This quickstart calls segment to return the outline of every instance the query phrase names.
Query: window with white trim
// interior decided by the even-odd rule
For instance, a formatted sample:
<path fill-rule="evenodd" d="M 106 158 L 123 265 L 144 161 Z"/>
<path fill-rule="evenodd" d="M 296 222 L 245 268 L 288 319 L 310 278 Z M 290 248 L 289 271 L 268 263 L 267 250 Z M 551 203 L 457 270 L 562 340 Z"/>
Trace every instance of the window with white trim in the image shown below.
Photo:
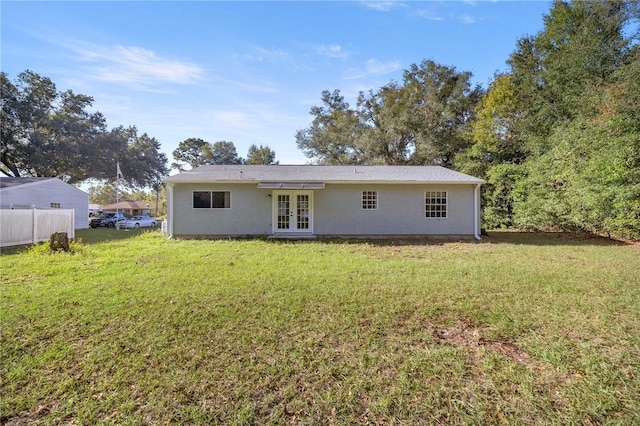
<path fill-rule="evenodd" d="M 362 209 L 365 210 L 377 210 L 377 191 L 362 191 Z"/>
<path fill-rule="evenodd" d="M 230 208 L 230 191 L 193 191 L 193 208 L 214 208 L 218 209 L 222 208 L 226 209 Z"/>
<path fill-rule="evenodd" d="M 426 191 L 425 194 L 425 218 L 447 218 L 447 191 Z"/>
<path fill-rule="evenodd" d="M 50 202 L 50 208 L 55 209 L 60 209 L 62 208 L 62 204 L 60 203 L 56 203 L 52 202 L 51 204 Z"/>

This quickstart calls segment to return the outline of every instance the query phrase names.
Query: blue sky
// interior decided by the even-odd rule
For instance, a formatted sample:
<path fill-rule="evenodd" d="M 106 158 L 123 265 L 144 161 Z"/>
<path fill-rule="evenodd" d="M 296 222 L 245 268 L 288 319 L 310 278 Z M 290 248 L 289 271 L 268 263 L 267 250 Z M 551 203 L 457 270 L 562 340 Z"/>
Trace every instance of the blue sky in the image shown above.
<path fill-rule="evenodd" d="M 192 137 L 212 142 L 223 140 L 234 142 L 240 156 L 245 157 L 250 144 L 271 146 L 281 164 L 303 164 L 309 161 L 296 147 L 295 132 L 311 125 L 310 107 L 320 104 L 320 91 L 339 89 L 353 107 L 359 91 L 374 90 L 393 80 L 401 81 L 403 70 L 426 59 L 474 73 L 474 82 L 486 88 L 496 71 L 503 71 L 519 37 L 535 34 L 543 29 L 543 16 L 552 6 L 549 1 L 509 2 L 472 1 L 284 2 L 169 2 L 165 1 L 57 2 L 1 1 L 1 68 L 12 80 L 26 68 L 52 79 L 59 90 L 70 90 L 94 97 L 93 107 L 104 114 L 109 128 L 133 125 L 158 140 L 171 162 L 172 152 L 182 140 Z"/>

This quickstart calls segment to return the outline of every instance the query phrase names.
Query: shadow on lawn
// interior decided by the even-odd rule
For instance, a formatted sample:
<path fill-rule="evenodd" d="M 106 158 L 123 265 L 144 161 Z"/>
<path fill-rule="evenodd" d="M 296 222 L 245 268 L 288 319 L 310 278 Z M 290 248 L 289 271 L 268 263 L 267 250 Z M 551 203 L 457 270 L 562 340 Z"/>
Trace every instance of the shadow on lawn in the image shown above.
<path fill-rule="evenodd" d="M 504 244 L 546 246 L 613 246 L 640 245 L 640 243 L 622 241 L 587 233 L 559 232 L 532 232 L 508 230 L 494 230 L 482 235 L 482 240 L 478 241 L 471 237 L 467 238 L 428 237 L 402 238 L 345 239 L 331 238 L 316 240 L 321 242 L 354 244 L 365 243 L 377 246 L 407 246 L 411 245 L 440 246 L 453 243 L 478 244 Z"/>
<path fill-rule="evenodd" d="M 75 236 L 76 240 L 80 240 L 83 244 L 93 244 L 110 241 L 128 239 L 147 232 L 160 232 L 159 226 L 155 228 L 122 229 L 108 228 L 90 228 L 82 230 L 76 230 Z"/>
<path fill-rule="evenodd" d="M 146 232 L 160 232 L 159 226 L 155 228 L 124 229 L 106 228 L 92 228 L 77 230 L 75 232 L 75 240 L 79 241 L 83 244 L 96 244 L 104 242 L 129 239 Z M 0 250 L 0 255 L 5 255 L 18 254 L 28 250 L 34 245 L 29 244 L 27 245 L 4 247 Z M 41 244 L 48 244 L 48 242 L 38 243 Z"/>
<path fill-rule="evenodd" d="M 634 245 L 634 242 L 628 242 L 588 233 L 566 232 L 533 232 L 506 230 L 495 230 L 482 237 L 484 243 L 495 244 L 513 244 L 543 246 L 564 246 L 568 245 L 575 246 L 619 246 Z"/>

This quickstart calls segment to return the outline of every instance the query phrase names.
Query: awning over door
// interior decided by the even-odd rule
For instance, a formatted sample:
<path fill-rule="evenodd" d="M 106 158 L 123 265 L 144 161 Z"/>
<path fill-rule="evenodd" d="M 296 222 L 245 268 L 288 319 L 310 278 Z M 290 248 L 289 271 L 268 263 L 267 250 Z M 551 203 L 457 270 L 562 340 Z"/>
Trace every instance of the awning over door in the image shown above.
<path fill-rule="evenodd" d="M 294 190 L 313 189 L 324 189 L 326 185 L 322 182 L 307 182 L 303 183 L 291 182 L 261 182 L 258 184 L 258 188 L 265 189 L 290 189 Z"/>

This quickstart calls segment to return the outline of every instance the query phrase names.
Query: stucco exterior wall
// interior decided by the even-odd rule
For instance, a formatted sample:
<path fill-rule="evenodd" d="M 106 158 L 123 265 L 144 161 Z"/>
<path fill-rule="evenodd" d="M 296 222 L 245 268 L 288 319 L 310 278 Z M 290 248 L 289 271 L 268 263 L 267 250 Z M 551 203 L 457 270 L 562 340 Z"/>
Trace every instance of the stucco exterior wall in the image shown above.
<path fill-rule="evenodd" d="M 272 205 L 271 190 L 258 189 L 257 182 L 249 184 L 177 184 L 173 189 L 173 206 L 172 229 L 173 235 L 183 236 L 266 235 L 271 234 Z M 211 209 L 201 208 L 193 208 L 193 191 L 230 191 L 230 208 Z"/>
<path fill-rule="evenodd" d="M 328 184 L 325 189 L 315 192 L 315 234 L 322 235 L 474 235 L 474 185 L 404 185 L 390 184 L 368 185 Z M 425 218 L 425 191 L 447 191 L 448 197 L 447 218 Z M 364 191 L 377 191 L 377 210 L 362 210 L 362 193 Z"/>
<path fill-rule="evenodd" d="M 320 236 L 448 235 L 474 235 L 474 185 L 448 184 L 327 184 L 325 189 L 313 190 L 313 234 Z M 257 181 L 246 184 L 231 183 L 201 184 L 175 184 L 171 190 L 173 217 L 169 218 L 172 222 L 171 234 L 178 236 L 272 235 L 273 231 L 272 223 L 273 205 L 272 189 L 257 189 Z M 193 209 L 193 191 L 231 191 L 231 209 Z M 448 191 L 447 218 L 425 218 L 425 191 Z M 362 210 L 362 194 L 364 190 L 377 192 L 377 210 Z"/>

